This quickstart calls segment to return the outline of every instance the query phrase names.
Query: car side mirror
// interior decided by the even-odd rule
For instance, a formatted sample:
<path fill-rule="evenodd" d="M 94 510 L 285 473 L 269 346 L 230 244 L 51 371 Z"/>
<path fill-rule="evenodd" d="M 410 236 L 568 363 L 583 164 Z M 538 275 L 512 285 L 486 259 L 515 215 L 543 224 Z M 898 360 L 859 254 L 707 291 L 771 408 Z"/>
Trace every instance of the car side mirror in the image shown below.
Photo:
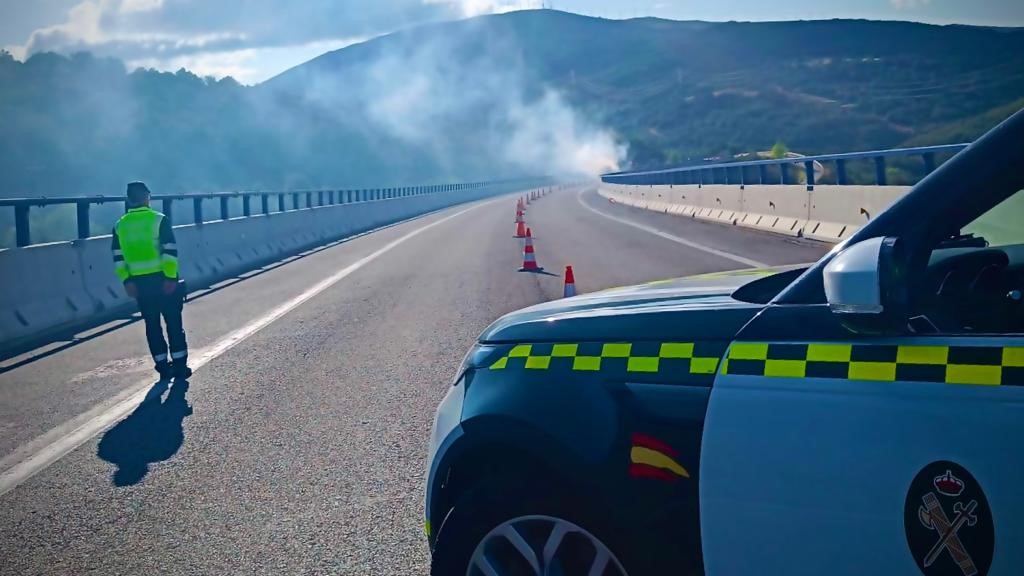
<path fill-rule="evenodd" d="M 881 237 L 862 241 L 843 250 L 826 265 L 823 276 L 825 292 L 829 307 L 846 328 L 856 333 L 869 334 L 884 334 L 903 331 L 906 327 L 908 315 L 906 268 L 898 239 L 891 237 Z"/>

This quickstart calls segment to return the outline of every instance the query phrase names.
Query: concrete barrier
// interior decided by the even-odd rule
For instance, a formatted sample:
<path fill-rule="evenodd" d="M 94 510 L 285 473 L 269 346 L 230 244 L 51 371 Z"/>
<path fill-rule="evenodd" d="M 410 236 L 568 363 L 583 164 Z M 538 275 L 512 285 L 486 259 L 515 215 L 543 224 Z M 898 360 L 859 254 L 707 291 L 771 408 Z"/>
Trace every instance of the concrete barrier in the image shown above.
<path fill-rule="evenodd" d="M 329 242 L 453 205 L 515 190 L 513 185 L 506 184 L 436 193 L 357 202 L 174 227 L 181 262 L 180 274 L 192 288 L 200 288 L 248 270 Z M 0 335 L 0 351 L 27 344 L 54 332 L 97 322 L 134 308 L 134 301 L 128 298 L 114 273 L 109 236 L 0 251 Z"/>
<path fill-rule="evenodd" d="M 62 242 L 9 250 L 0 251 L 0 277 L 5 278 L 0 284 L 0 336 L 5 341 L 24 337 L 87 318 L 94 313 L 95 307 L 92 299 L 85 290 L 78 251 L 71 242 Z M 113 274 L 108 241 L 108 269 Z"/>
<path fill-rule="evenodd" d="M 202 233 L 202 226 L 187 225 L 175 227 L 174 232 L 179 254 L 179 271 L 181 276 L 195 282 L 203 278 L 213 277 L 214 268 L 206 256 Z"/>
<path fill-rule="evenodd" d="M 101 312 L 115 310 L 132 302 L 126 293 L 122 284 L 112 272 L 111 240 L 109 236 L 97 238 L 93 238 L 72 243 L 79 257 L 79 269 L 82 275 L 84 287 L 93 305 L 96 312 Z"/>
<path fill-rule="evenodd" d="M 203 257 L 212 266 L 212 276 L 196 278 L 192 282 L 201 282 L 221 276 L 231 275 L 251 268 L 258 263 L 266 261 L 277 255 L 277 250 L 267 249 L 265 254 L 260 251 L 272 236 L 273 228 L 268 217 L 260 215 L 247 218 L 240 218 L 203 224 L 201 228 L 203 251 Z"/>
<path fill-rule="evenodd" d="M 601 195 L 618 203 L 659 212 L 752 228 L 785 235 L 806 237 L 834 243 L 849 237 L 870 219 L 883 211 L 908 192 L 911 187 L 899 186 L 846 186 L 820 185 L 810 192 L 805 185 L 738 185 L 626 186 L 603 184 L 598 188 Z"/>

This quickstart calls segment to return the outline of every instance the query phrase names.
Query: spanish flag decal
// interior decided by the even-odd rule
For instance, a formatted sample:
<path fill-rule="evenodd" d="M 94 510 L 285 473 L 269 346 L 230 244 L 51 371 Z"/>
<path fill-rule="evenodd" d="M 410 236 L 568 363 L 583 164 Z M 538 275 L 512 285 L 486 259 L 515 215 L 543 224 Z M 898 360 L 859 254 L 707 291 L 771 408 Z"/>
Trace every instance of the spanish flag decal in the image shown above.
<path fill-rule="evenodd" d="M 633 433 L 631 440 L 629 475 L 636 478 L 646 478 L 670 481 L 691 477 L 688 471 L 677 462 L 678 452 L 666 444 L 654 438 L 641 434 Z"/>

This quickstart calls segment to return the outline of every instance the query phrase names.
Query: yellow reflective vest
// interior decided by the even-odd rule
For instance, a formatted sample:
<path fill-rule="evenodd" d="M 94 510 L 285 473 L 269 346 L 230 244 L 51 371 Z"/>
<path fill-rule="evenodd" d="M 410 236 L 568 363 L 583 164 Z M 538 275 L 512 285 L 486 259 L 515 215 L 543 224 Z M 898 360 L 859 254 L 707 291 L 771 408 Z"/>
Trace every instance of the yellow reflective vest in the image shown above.
<path fill-rule="evenodd" d="M 113 231 L 112 248 L 115 271 L 119 279 L 123 282 L 135 277 L 162 273 L 167 279 L 176 279 L 178 275 L 178 267 L 177 248 L 171 225 L 164 215 L 148 207 L 131 208 L 115 225 Z"/>

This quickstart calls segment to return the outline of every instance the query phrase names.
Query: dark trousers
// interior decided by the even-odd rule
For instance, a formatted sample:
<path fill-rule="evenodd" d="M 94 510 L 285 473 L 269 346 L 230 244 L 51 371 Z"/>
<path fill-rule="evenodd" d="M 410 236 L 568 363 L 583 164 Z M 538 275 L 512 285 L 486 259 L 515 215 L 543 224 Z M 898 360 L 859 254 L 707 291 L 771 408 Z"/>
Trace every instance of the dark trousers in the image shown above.
<path fill-rule="evenodd" d="M 164 277 L 160 274 L 133 278 L 138 291 L 138 305 L 145 324 L 147 340 L 150 351 L 158 367 L 171 363 L 187 364 L 187 344 L 182 319 L 182 313 L 185 295 L 184 283 L 179 282 L 177 290 L 169 296 L 163 292 Z M 168 342 L 164 340 L 164 331 L 161 322 L 161 316 L 166 326 Z"/>

